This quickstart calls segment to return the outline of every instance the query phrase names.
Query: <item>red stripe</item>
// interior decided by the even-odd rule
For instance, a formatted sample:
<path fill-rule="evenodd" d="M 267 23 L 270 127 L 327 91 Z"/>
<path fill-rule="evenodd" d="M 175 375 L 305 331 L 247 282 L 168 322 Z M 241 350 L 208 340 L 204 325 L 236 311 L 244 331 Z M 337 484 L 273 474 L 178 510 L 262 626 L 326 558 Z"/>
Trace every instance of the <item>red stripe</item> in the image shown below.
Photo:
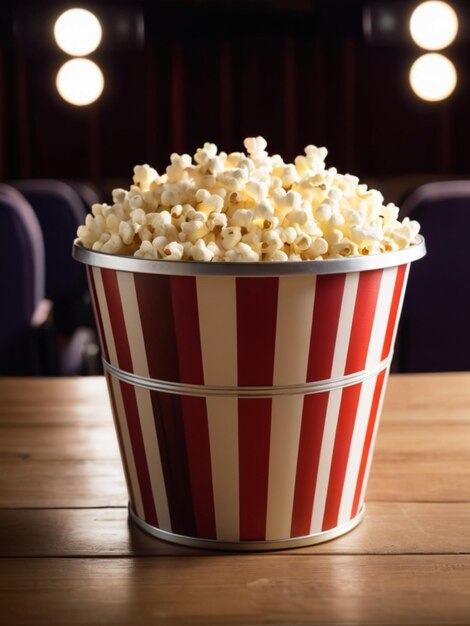
<path fill-rule="evenodd" d="M 141 322 L 150 377 L 156 379 L 175 382 L 179 381 L 179 373 L 175 326 L 172 301 L 171 281 L 170 277 L 150 274 L 135 274 L 134 279 Z"/>
<path fill-rule="evenodd" d="M 141 494 L 144 509 L 145 519 L 149 524 L 158 525 L 156 510 L 153 495 L 140 422 L 139 414 L 134 387 L 121 381 L 120 384 L 125 412 Z M 132 361 L 119 288 L 116 271 L 107 269 L 101 269 L 102 278 L 117 355 L 119 367 L 126 371 L 133 371 Z"/>
<path fill-rule="evenodd" d="M 319 275 L 316 280 L 314 309 L 312 323 L 307 375 L 307 382 L 328 379 L 331 374 L 334 352 L 345 282 L 346 274 L 335 274 L 331 275 Z"/>
<path fill-rule="evenodd" d="M 120 381 L 120 385 L 133 454 L 136 471 L 138 478 L 144 511 L 146 521 L 150 524 L 158 526 L 158 520 L 153 495 L 143 439 L 134 387 L 124 382 Z"/>
<path fill-rule="evenodd" d="M 353 517 L 356 515 L 361 504 L 360 499 L 363 487 L 369 455 L 371 452 L 372 438 L 378 414 L 378 409 L 385 379 L 385 370 L 378 375 L 375 388 L 363 451 L 358 476 L 351 515 Z M 381 357 L 382 360 L 389 355 L 397 321 L 399 307 L 405 280 L 407 265 L 403 265 L 398 267 L 387 326 Z"/>
<path fill-rule="evenodd" d="M 313 504 L 325 421 L 328 402 L 329 392 L 306 395 L 304 401 L 295 485 L 291 531 L 291 536 L 296 537 L 310 534 L 311 521 L 313 510 Z"/>
<path fill-rule="evenodd" d="M 278 288 L 278 278 L 236 278 L 236 285 L 238 373 L 238 385 L 272 385 L 273 375 L 276 332 Z"/>
<path fill-rule="evenodd" d="M 111 326 L 118 359 L 118 366 L 122 369 L 129 372 L 133 372 L 133 368 L 130 350 L 128 340 L 119 288 L 117 280 L 117 274 L 115 270 L 107 269 L 101 269 L 102 280 L 108 308 Z"/>
<path fill-rule="evenodd" d="M 125 476 L 128 493 L 134 511 L 136 507 L 135 502 L 135 497 L 132 486 L 127 460 L 123 443 L 122 433 L 120 425 L 115 397 L 110 374 L 105 370 L 105 374 L 112 411 L 113 417 L 120 453 L 123 468 Z"/>
<path fill-rule="evenodd" d="M 189 488 L 187 502 L 183 503 L 175 493 L 174 506 L 176 507 L 174 528 L 175 532 L 209 538 L 215 538 L 216 534 L 212 486 L 212 480 L 206 403 L 204 398 L 181 397 L 181 413 L 176 424 L 184 432 L 179 446 L 175 440 L 170 443 L 169 454 L 170 465 L 173 469 L 173 481 L 176 471 L 180 485 L 177 490 Z M 171 289 L 176 341 L 181 382 L 204 385 L 204 381 L 199 323 L 196 279 L 192 277 L 171 277 Z M 180 525 L 184 530 L 176 530 Z"/>
<path fill-rule="evenodd" d="M 337 523 L 350 449 L 362 384 L 357 384 L 343 389 L 335 437 L 325 509 L 322 527 L 325 530 L 335 527 Z M 367 356 L 383 270 L 375 270 L 360 273 L 359 278 L 345 369 L 345 375 L 365 369 Z"/>
<path fill-rule="evenodd" d="M 349 344 L 345 370 L 346 375 L 365 369 L 366 361 L 374 318 L 377 304 L 378 295 L 383 274 L 383 269 L 360 272 Z"/>
<path fill-rule="evenodd" d="M 176 332 L 176 341 L 179 359 L 180 380 L 184 383 L 199 384 L 204 385 L 204 383 L 199 324 L 196 277 L 177 277 L 171 277 L 172 301 Z"/>
<path fill-rule="evenodd" d="M 170 93 L 172 114 L 170 118 L 172 147 L 173 151 L 180 153 L 184 151 L 186 142 L 185 123 L 185 112 L 184 108 L 185 100 L 184 87 L 185 83 L 184 68 L 184 53 L 182 44 L 178 42 L 173 42 L 171 50 Z"/>
<path fill-rule="evenodd" d="M 384 359 L 389 355 L 396 325 L 399 307 L 407 269 L 407 265 L 398 266 L 396 279 L 390 312 L 381 358 Z"/>
<path fill-rule="evenodd" d="M 338 517 L 346 470 L 348 461 L 351 441 L 355 423 L 356 415 L 360 394 L 362 387 L 362 383 L 343 388 L 331 465 L 325 509 L 322 526 L 322 530 L 327 530 L 336 526 Z"/>
<path fill-rule="evenodd" d="M 206 399 L 202 397 L 193 397 L 185 396 L 181 398 L 184 417 L 184 425 L 194 512 L 195 521 L 198 537 L 216 539 L 216 532 L 210 450 L 206 403 Z"/>
<path fill-rule="evenodd" d="M 267 498 L 268 492 L 269 456 L 272 399 L 268 398 L 241 399 L 238 400 L 239 430 L 240 532 L 240 540 L 264 540 L 266 532 Z M 278 278 L 236 278 L 238 385 L 272 385 L 273 377 L 278 291 Z"/>
<path fill-rule="evenodd" d="M 356 516 L 361 503 L 360 501 L 369 455 L 371 452 L 372 438 L 377 418 L 378 418 L 378 409 L 384 383 L 386 370 L 384 370 L 378 374 L 370 414 L 366 435 L 364 442 L 363 451 L 357 480 L 355 493 L 352 507 L 351 516 L 352 517 Z"/>
<path fill-rule="evenodd" d="M 31 109 L 30 110 L 31 101 L 28 86 L 31 75 L 28 77 L 28 68 L 30 67 L 23 55 L 18 55 L 16 59 L 15 75 L 17 104 L 16 109 L 19 147 L 20 173 L 19 178 L 26 179 L 31 177 L 32 149 L 32 140 L 29 120 Z"/>
<path fill-rule="evenodd" d="M 102 178 L 101 162 L 102 156 L 102 145 L 101 140 L 102 118 L 101 111 L 95 107 L 89 112 L 88 121 L 88 139 L 89 175 L 90 179 L 98 181 Z"/>
<path fill-rule="evenodd" d="M 99 337 L 102 353 L 105 359 L 109 362 L 109 354 L 104 331 L 103 323 L 99 306 L 98 301 L 95 283 L 93 274 L 93 270 L 90 266 L 86 266 L 88 281 L 90 289 L 90 294 Z"/>
<path fill-rule="evenodd" d="M 188 465 L 188 457 L 185 440 L 185 430 L 183 421 L 181 397 L 176 395 L 150 391 L 159 446 L 160 456 L 167 495 L 172 531 L 179 534 L 190 536 L 195 536 L 196 530 Z"/>
<path fill-rule="evenodd" d="M 284 156 L 293 160 L 298 147 L 297 136 L 298 127 L 297 122 L 298 118 L 297 113 L 298 109 L 297 94 L 297 75 L 298 60 L 296 52 L 296 43 L 294 39 L 285 38 L 283 48 L 283 89 L 284 119 L 283 123 L 284 131 Z"/>
<path fill-rule="evenodd" d="M 219 119 L 220 123 L 219 134 L 221 145 L 225 146 L 226 151 L 232 144 L 233 113 L 234 107 L 233 83 L 232 56 L 231 45 L 229 41 L 221 41 L 219 51 L 219 91 L 220 113 Z"/>
<path fill-rule="evenodd" d="M 271 398 L 240 398 L 238 402 L 239 422 L 239 486 L 240 508 L 240 541 L 265 540 L 266 526 L 268 486 L 270 433 L 271 425 Z"/>

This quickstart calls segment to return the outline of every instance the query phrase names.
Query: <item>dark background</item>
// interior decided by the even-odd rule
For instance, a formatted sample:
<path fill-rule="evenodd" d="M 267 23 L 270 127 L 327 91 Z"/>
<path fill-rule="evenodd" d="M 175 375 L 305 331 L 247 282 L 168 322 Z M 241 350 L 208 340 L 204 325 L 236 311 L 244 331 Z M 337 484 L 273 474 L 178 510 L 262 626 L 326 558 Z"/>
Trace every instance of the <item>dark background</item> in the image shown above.
<path fill-rule="evenodd" d="M 397 37 L 394 44 L 371 44 L 364 39 L 362 23 L 363 1 L 272 0 L 171 0 L 127 4 L 120 2 L 21 2 L 2 10 L 0 61 L 0 175 L 1 179 L 41 177 L 88 179 L 107 191 L 116 179 L 130 180 L 135 163 L 149 162 L 162 172 L 172 151 L 192 153 L 207 140 L 228 151 L 241 149 L 244 136 L 263 135 L 268 141 L 268 150 L 290 160 L 308 144 L 325 145 L 329 151 L 328 164 L 372 180 L 418 175 L 422 178 L 466 177 L 470 167 L 469 83 L 466 74 L 468 52 L 465 19 L 456 43 L 445 52 L 458 69 L 458 88 L 447 101 L 427 104 L 413 94 L 408 82 L 409 67 L 422 52 L 405 37 Z M 104 72 L 106 84 L 102 97 L 89 107 L 75 107 L 62 101 L 54 86 L 56 71 L 68 57 L 51 42 L 52 25 L 60 13 L 71 6 L 82 6 L 95 12 L 103 24 L 103 44 L 89 57 L 98 62 Z M 145 19 L 145 42 L 140 46 L 131 38 L 122 41 L 111 34 L 115 18 L 125 16 L 128 8 L 131 22 L 140 9 Z M 391 2 L 406 19 L 418 2 Z M 453 3 L 463 19 L 470 9 L 465 3 Z"/>

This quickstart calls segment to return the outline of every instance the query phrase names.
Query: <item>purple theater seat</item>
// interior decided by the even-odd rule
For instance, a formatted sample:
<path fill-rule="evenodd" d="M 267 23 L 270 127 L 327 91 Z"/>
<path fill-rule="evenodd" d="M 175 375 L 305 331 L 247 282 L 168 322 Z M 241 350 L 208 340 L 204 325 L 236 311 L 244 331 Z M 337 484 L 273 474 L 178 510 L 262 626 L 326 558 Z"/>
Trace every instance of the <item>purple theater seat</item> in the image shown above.
<path fill-rule="evenodd" d="M 43 233 L 46 261 L 46 297 L 53 301 L 57 328 L 69 337 L 80 325 L 93 325 L 91 310 L 86 302 L 87 294 L 86 274 L 83 267 L 71 258 L 71 248 L 78 226 L 84 222 L 86 212 L 80 197 L 71 186 L 61 181 L 42 179 L 35 180 L 18 180 L 11 183 L 29 201 L 37 216 Z"/>
<path fill-rule="evenodd" d="M 82 204 L 82 206 L 86 213 L 90 212 L 93 204 L 100 202 L 100 198 L 95 188 L 89 184 L 81 181 L 70 180 L 68 179 L 63 181 L 73 189 L 79 197 Z"/>
<path fill-rule="evenodd" d="M 3 295 L 0 310 L 0 375 L 71 375 L 100 373 L 96 335 L 92 329 L 80 326 L 67 341 L 59 341 L 53 322 L 52 302 L 45 298 L 45 254 L 42 230 L 35 213 L 27 201 L 18 190 L 8 185 L 0 184 L 0 216 L 2 227 L 0 231 L 0 287 Z"/>
<path fill-rule="evenodd" d="M 447 181 L 429 183 L 419 187 L 407 197 L 402 206 L 403 213 L 421 223 L 421 231 L 426 240 L 427 255 L 411 269 L 409 283 L 406 293 L 398 336 L 396 363 L 398 371 L 407 372 L 456 371 L 470 370 L 470 266 L 469 247 L 470 199 L 470 181 Z"/>
<path fill-rule="evenodd" d="M 41 324 L 49 309 L 44 299 L 45 279 L 45 262 L 44 247 L 40 225 L 31 207 L 18 191 L 6 185 L 0 183 L 0 284 L 2 295 L 2 305 L 0 309 L 0 373 L 14 375 L 37 373 L 42 369 L 39 351 L 33 349 L 33 340 L 34 328 Z"/>

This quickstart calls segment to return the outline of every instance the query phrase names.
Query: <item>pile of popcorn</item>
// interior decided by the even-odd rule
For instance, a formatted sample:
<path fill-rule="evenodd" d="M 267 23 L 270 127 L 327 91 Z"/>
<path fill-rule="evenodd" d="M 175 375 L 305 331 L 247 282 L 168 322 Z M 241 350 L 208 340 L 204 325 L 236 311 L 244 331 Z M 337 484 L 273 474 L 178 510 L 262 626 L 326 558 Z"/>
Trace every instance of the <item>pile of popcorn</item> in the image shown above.
<path fill-rule="evenodd" d="M 359 183 L 357 176 L 339 174 L 335 168 L 325 168 L 326 148 L 310 145 L 305 148 L 305 155 L 297 156 L 294 163 L 285 163 L 279 155 L 269 156 L 266 151 L 267 143 L 263 137 L 252 137 L 243 141 L 247 152 L 219 153 L 215 144 L 207 143 L 196 151 L 193 160 L 189 154 L 172 154 L 170 164 L 163 175 L 148 165 L 136 165 L 130 190 L 116 189 L 112 192 L 113 204 L 94 204 L 85 224 L 76 231 L 80 242 L 85 247 L 95 251 L 153 259 L 180 259 L 209 262 L 284 261 L 316 260 L 374 254 L 403 249 L 417 242 L 419 224 L 406 218 L 398 222 L 398 209 L 393 203 L 385 204 L 382 194 Z"/>

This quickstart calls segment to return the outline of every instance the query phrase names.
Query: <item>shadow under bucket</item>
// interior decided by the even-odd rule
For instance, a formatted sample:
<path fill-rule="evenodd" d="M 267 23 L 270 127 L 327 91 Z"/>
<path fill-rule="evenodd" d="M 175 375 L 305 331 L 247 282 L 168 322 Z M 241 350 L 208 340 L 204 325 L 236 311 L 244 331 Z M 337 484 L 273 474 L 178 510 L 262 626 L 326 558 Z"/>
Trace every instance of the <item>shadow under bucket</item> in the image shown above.
<path fill-rule="evenodd" d="M 197 547 L 227 550 L 271 550 L 307 545 L 332 539 L 355 527 L 364 514 L 364 496 L 410 263 L 426 254 L 423 238 L 417 244 L 404 250 L 366 257 L 292 263 L 200 263 L 189 261 L 156 261 L 93 252 L 74 243 L 73 257 L 86 264 L 113 413 L 130 500 L 130 516 L 141 528 L 164 540 Z"/>

